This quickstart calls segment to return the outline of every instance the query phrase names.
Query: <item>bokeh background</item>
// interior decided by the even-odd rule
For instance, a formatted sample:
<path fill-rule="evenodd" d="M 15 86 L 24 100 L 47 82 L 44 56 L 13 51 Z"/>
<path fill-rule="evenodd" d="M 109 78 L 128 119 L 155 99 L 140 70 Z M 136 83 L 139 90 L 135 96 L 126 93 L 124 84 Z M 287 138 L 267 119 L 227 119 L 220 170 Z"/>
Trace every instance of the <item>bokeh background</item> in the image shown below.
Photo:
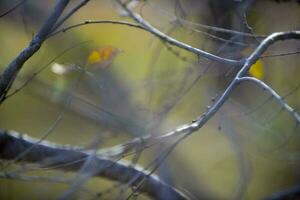
<path fill-rule="evenodd" d="M 124 143 L 133 138 L 148 134 L 160 135 L 190 121 L 205 112 L 214 99 L 220 96 L 238 69 L 226 65 L 212 62 L 165 43 L 145 31 L 126 26 L 107 24 L 94 24 L 80 27 L 51 37 L 45 42 L 40 50 L 24 66 L 11 91 L 15 91 L 29 79 L 31 80 L 24 88 L 7 99 L 0 109 L 0 129 L 15 130 L 40 139 L 49 128 L 53 129 L 46 139 L 55 143 L 89 147 L 105 148 Z M 155 173 L 167 182 L 183 190 L 196 199 L 204 198 L 219 199 L 261 199 L 271 194 L 299 183 L 299 136 L 300 130 L 295 121 L 269 94 L 253 84 L 242 83 L 222 108 L 206 125 L 179 144 Z M 229 58 L 240 59 L 250 54 L 260 39 L 221 32 L 201 25 L 206 25 L 262 35 L 266 35 L 278 31 L 299 30 L 300 22 L 300 5 L 294 1 L 286 2 L 278 2 L 269 0 L 255 1 L 248 5 L 236 1 L 194 0 L 181 1 L 177 0 L 150 0 L 137 3 L 134 9 L 157 28 L 177 39 L 212 53 Z M 16 10 L 0 19 L 0 66 L 2 71 L 9 63 L 30 41 L 50 12 L 55 2 L 48 0 L 29 0 Z M 294 54 L 283 56 L 261 58 L 250 75 L 255 76 L 273 87 L 296 110 L 300 107 L 299 76 L 300 55 Z M 49 181 L 29 181 L 0 179 L 0 199 L 57 199 L 69 186 L 65 184 L 53 183 Z M 88 20 L 127 20 L 132 22 L 112 0 L 91 0 L 61 27 L 65 27 Z M 78 190 L 72 199 L 116 199 L 121 191 L 110 181 L 93 177 L 85 185 L 85 190 Z M 278 42 L 266 52 L 264 56 L 300 51 L 300 41 Z M 54 170 L 33 170 L 21 170 L 20 175 L 73 178 L 77 173 L 65 173 Z M 164 151 L 164 147 L 160 145 L 142 152 L 138 161 L 139 165 L 146 166 Z M 96 50 L 100 51 L 106 48 L 111 48 L 117 52 L 106 60 L 93 63 L 89 62 L 89 56 Z M 4 12 L 18 1 L 0 0 L 0 13 Z M 0 171 L 12 171 L 24 167 L 17 165 Z M 31 78 L 42 67 L 46 68 Z M 131 162 L 131 156 L 124 159 Z M 72 1 L 72 6 L 80 1 Z M 137 198 L 147 198 L 141 195 Z M 229 40 L 236 42 L 231 44 Z"/>

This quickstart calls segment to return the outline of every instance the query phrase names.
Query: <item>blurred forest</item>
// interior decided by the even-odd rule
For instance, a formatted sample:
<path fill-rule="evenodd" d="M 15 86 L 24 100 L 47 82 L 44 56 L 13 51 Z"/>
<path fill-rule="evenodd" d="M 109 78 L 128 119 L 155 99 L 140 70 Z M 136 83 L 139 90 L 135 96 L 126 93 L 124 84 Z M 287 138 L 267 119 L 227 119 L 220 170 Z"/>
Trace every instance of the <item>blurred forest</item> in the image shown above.
<path fill-rule="evenodd" d="M 101 23 L 87 24 L 51 35 L 34 55 L 23 66 L 0 109 L 0 129 L 13 130 L 40 139 L 62 145 L 79 146 L 96 154 L 146 135 L 159 136 L 175 129 L 179 126 L 190 122 L 205 113 L 228 86 L 239 69 L 227 64 L 213 61 L 170 44 L 139 28 L 120 24 Z M 300 129 L 294 118 L 268 93 L 260 87 L 250 82 L 242 82 L 219 111 L 201 128 L 177 144 L 172 141 L 158 143 L 146 148 L 137 146 L 134 152 L 116 159 L 148 169 L 154 165 L 153 172 L 161 179 L 184 193 L 191 199 L 263 199 L 273 194 L 298 185 L 300 181 L 300 134 Z M 247 58 L 267 35 L 276 32 L 300 30 L 300 6 L 297 1 L 253 0 L 148 0 L 144 1 L 129 1 L 128 6 L 163 33 L 189 45 L 225 58 L 238 59 Z M 67 172 L 50 168 L 40 169 L 33 163 L 22 162 L 16 163 L 2 160 L 0 175 L 0 199 L 150 199 L 147 195 L 138 192 L 128 186 L 103 178 L 89 176 L 82 178 L 80 172 Z M 56 2 L 52 0 L 0 0 L 0 15 L 22 2 L 17 8 L 0 17 L 0 71 L 4 70 L 8 65 L 30 42 L 48 16 Z M 290 40 L 276 43 L 268 49 L 250 69 L 248 75 L 263 81 L 274 89 L 297 112 L 300 107 L 300 56 L 300 40 Z M 56 30 L 90 20 L 108 20 L 135 23 L 116 1 L 104 0 L 90 0 Z M 65 13 L 82 1 L 74 0 L 68 4 Z M 14 176 L 9 178 L 6 174 L 11 172 Z"/>

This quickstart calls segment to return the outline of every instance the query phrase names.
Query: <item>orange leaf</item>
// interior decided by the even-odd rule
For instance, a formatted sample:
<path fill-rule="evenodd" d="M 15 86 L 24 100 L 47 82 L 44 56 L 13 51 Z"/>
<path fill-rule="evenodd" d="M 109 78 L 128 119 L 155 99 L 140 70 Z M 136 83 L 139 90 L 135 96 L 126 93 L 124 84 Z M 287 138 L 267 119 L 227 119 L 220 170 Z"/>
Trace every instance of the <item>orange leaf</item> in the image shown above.
<path fill-rule="evenodd" d="M 87 59 L 87 64 L 90 65 L 98 63 L 99 64 L 103 64 L 107 65 L 107 64 L 111 63 L 112 59 L 119 53 L 119 49 L 116 48 L 111 46 L 106 46 L 99 49 L 92 51 L 89 55 Z"/>

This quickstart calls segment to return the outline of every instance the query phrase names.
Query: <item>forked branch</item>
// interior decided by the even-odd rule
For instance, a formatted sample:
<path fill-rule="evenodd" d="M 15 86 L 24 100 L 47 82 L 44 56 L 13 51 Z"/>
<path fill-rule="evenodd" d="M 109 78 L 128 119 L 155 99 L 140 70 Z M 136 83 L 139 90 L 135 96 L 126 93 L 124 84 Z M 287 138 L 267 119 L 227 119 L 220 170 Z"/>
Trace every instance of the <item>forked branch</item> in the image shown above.
<path fill-rule="evenodd" d="M 245 61 L 241 60 L 234 60 L 226 58 L 223 58 L 205 51 L 192 46 L 177 40 L 167 35 L 156 28 L 138 14 L 129 9 L 126 4 L 121 2 L 121 0 L 116 0 L 123 9 L 128 13 L 130 17 L 138 23 L 142 25 L 146 30 L 164 41 L 170 43 L 168 44 L 174 45 L 182 49 L 184 49 L 197 55 L 202 56 L 213 61 L 214 61 L 226 64 L 235 65 L 240 65 Z"/>
<path fill-rule="evenodd" d="M 238 72 L 235 77 L 219 98 L 210 108 L 209 106 L 209 110 L 190 123 L 182 126 L 173 131 L 158 137 L 165 139 L 176 135 L 183 134 L 189 135 L 198 130 L 218 111 L 231 95 L 235 88 L 239 85 L 241 81 L 250 79 L 244 77 L 252 65 L 256 63 L 261 56 L 270 46 L 276 42 L 284 40 L 300 39 L 300 31 L 293 31 L 289 32 L 282 32 L 274 33 L 269 36 L 261 42 L 261 43 L 255 50 L 246 60 L 242 68 Z M 281 97 L 269 86 L 264 85 L 273 96 L 274 94 L 279 101 L 279 98 L 282 106 L 290 113 L 291 113 L 297 123 L 299 123 L 299 115 L 296 111 L 283 101 Z"/>

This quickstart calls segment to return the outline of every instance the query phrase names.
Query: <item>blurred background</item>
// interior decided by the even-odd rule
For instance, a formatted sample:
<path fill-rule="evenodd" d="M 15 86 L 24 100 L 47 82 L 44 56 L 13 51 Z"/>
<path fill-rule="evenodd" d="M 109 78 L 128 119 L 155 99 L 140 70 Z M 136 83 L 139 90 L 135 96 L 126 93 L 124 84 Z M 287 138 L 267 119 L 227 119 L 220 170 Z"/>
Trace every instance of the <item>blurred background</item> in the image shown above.
<path fill-rule="evenodd" d="M 0 107 L 0 129 L 14 130 L 38 139 L 47 135 L 46 140 L 60 144 L 66 144 L 95 149 L 105 148 L 124 143 L 133 138 L 149 134 L 154 136 L 161 135 L 191 121 L 205 112 L 215 99 L 219 97 L 231 81 L 238 69 L 228 65 L 216 63 L 165 43 L 145 31 L 131 27 L 112 24 L 90 24 L 59 33 L 48 39 L 37 53 L 26 63 L 11 90 L 10 96 Z M 217 114 L 202 128 L 180 143 L 155 173 L 165 181 L 184 191 L 194 199 L 261 199 L 289 187 L 299 184 L 299 141 L 300 129 L 293 118 L 266 92 L 254 84 L 245 82 L 239 86 L 231 97 Z M 279 31 L 300 30 L 300 5 L 295 1 L 249 0 L 243 1 L 223 0 L 149 0 L 130 3 L 133 9 L 161 31 L 185 43 L 226 58 L 239 59 L 247 57 L 266 35 Z M 250 70 L 249 75 L 260 79 L 275 89 L 296 111 L 300 105 L 299 57 L 300 41 L 284 41 L 272 46 Z M 4 69 L 30 41 L 50 12 L 55 2 L 51 0 L 28 0 L 13 12 L 0 18 L 0 69 Z M 17 172 L 21 175 L 41 176 L 44 180 L 32 181 L 0 179 L 0 199 L 56 199 L 70 187 L 68 184 L 50 182 L 49 177 L 73 178 L 77 173 L 64 173 L 54 170 L 35 170 L 25 164 L 11 167 L 0 170 Z M 114 1 L 104 0 L 91 0 L 64 24 L 60 28 L 90 20 L 126 20 L 133 22 Z M 73 195 L 71 199 L 115 199 L 119 197 L 121 189 L 112 182 L 101 178 L 92 178 Z M 124 157 L 126 161 L 146 167 L 156 158 L 160 156 L 169 146 L 157 145 L 135 156 Z M 18 2 L 14 0 L 0 0 L 0 13 L 2 14 Z M 81 1 L 71 1 L 68 11 Z M 147 199 L 147 196 L 139 195 L 137 199 Z"/>

